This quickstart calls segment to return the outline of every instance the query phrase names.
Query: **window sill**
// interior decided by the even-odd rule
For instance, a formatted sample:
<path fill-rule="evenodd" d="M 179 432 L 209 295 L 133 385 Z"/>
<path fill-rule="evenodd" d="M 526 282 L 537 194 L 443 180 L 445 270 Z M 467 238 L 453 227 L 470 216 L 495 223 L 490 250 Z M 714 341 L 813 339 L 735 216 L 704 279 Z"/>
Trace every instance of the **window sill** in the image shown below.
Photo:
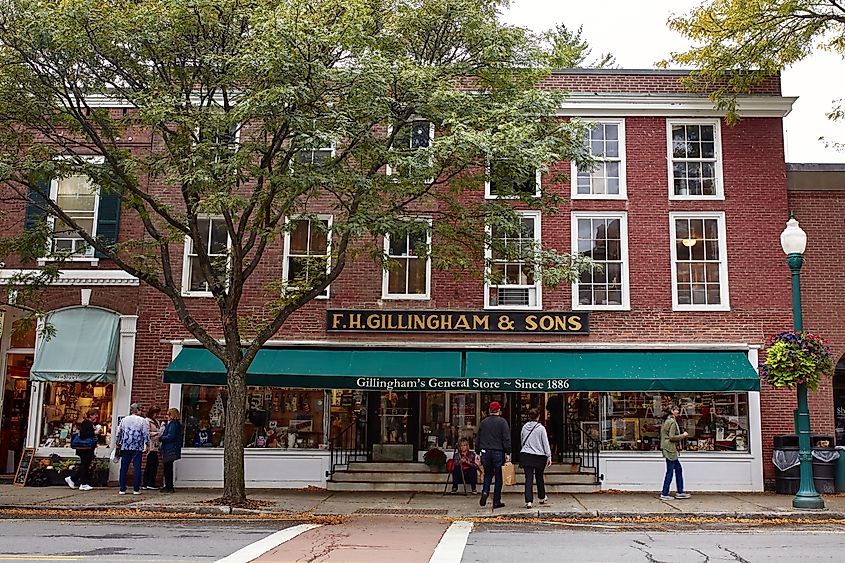
<path fill-rule="evenodd" d="M 724 193 L 719 193 L 715 195 L 683 195 L 669 194 L 669 201 L 725 201 Z"/>
<path fill-rule="evenodd" d="M 505 196 L 501 196 L 489 194 L 485 194 L 485 200 L 499 200 L 518 201 L 521 196 L 519 195 Z M 541 198 L 541 192 L 537 192 L 528 196 L 535 199 Z"/>
<path fill-rule="evenodd" d="M 572 311 L 618 311 L 622 312 L 631 311 L 630 305 L 576 305 L 572 307 Z"/>
<path fill-rule="evenodd" d="M 399 301 L 403 300 L 422 301 L 429 300 L 431 299 L 430 295 L 406 294 L 401 295 L 382 295 L 381 300 Z"/>
<path fill-rule="evenodd" d="M 68 263 L 68 262 L 72 263 L 87 264 L 94 267 L 98 266 L 100 261 L 98 258 L 91 256 L 82 256 L 78 257 L 69 257 L 62 262 Z M 57 261 L 50 258 L 41 258 L 37 260 L 37 266 L 43 266 Z"/>
<path fill-rule="evenodd" d="M 683 305 L 673 304 L 673 312 L 726 312 L 731 310 L 729 305 L 708 306 L 696 305 Z"/>
<path fill-rule="evenodd" d="M 204 298 L 213 298 L 213 294 L 210 292 L 184 291 L 181 293 L 182 297 L 197 298 L 195 297 Z"/>
<path fill-rule="evenodd" d="M 572 193 L 570 197 L 571 200 L 605 200 L 624 201 L 628 199 L 626 194 L 578 194 Z"/>
<path fill-rule="evenodd" d="M 535 311 L 542 310 L 542 305 L 520 306 L 513 306 L 507 305 L 499 306 L 485 305 L 484 310 L 520 311 Z"/>

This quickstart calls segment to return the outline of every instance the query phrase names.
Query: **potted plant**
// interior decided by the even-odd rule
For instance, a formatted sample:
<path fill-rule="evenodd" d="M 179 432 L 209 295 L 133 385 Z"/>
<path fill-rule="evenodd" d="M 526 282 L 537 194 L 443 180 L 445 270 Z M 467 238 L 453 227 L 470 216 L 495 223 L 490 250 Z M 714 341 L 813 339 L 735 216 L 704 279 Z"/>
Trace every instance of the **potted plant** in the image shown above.
<path fill-rule="evenodd" d="M 761 376 L 771 385 L 776 388 L 794 388 L 799 384 L 805 384 L 808 390 L 816 391 L 820 378 L 832 374 L 833 367 L 829 348 L 824 339 L 812 333 L 796 331 L 784 331 L 771 338 L 763 363 L 760 368 Z"/>
<path fill-rule="evenodd" d="M 430 448 L 424 455 L 423 462 L 434 472 L 441 472 L 445 466 L 447 457 L 445 453 L 441 449 L 435 448 Z"/>

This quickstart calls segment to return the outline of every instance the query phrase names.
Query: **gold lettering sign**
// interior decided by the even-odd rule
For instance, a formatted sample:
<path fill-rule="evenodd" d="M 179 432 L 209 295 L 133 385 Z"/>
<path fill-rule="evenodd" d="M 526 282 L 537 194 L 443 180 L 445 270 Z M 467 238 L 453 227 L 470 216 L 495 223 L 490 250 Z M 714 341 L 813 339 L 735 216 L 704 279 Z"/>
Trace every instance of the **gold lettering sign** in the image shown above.
<path fill-rule="evenodd" d="M 326 331 L 331 332 L 408 333 L 492 333 L 515 334 L 562 334 L 583 335 L 589 333 L 589 313 L 581 312 L 458 311 L 441 311 L 327 310 Z"/>

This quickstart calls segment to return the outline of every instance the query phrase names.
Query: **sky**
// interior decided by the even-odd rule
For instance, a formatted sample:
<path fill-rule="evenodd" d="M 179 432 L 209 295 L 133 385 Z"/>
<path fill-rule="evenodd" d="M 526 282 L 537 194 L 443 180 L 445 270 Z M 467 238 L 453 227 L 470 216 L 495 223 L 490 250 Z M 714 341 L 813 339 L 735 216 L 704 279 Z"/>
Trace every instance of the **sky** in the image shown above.
<path fill-rule="evenodd" d="M 563 22 L 572 31 L 583 25 L 583 37 L 591 44 L 593 57 L 608 51 L 614 55 L 619 67 L 634 69 L 654 68 L 656 62 L 668 58 L 672 51 L 681 51 L 690 45 L 686 39 L 668 28 L 667 21 L 671 15 L 685 15 L 703 0 L 593 0 L 589 2 L 579 2 L 555 0 L 512 0 L 511 8 L 505 13 L 505 21 L 540 32 Z M 845 62 L 842 57 L 823 52 L 818 53 L 782 72 L 782 92 L 784 96 L 799 96 L 791 112 L 784 120 L 786 161 L 800 163 L 845 163 L 845 152 L 826 147 L 819 137 L 845 143 L 845 122 L 833 123 L 826 116 L 834 100 L 845 97 Z"/>

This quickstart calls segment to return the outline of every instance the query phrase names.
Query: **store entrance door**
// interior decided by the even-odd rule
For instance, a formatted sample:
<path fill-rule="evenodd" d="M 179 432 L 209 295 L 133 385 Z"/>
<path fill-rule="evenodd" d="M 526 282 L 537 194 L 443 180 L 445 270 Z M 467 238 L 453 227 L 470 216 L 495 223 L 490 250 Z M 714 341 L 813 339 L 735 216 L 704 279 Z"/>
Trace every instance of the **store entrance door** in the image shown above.
<path fill-rule="evenodd" d="M 2 425 L 0 425 L 0 469 L 0 473 L 10 474 L 14 472 L 25 445 L 26 434 L 31 392 L 31 383 L 29 379 L 29 370 L 33 362 L 33 354 L 24 354 L 8 353 L 6 357 L 6 371 L 4 381 L 4 386 L 2 412 Z"/>
<path fill-rule="evenodd" d="M 421 448 L 419 426 L 420 392 L 390 391 L 374 391 L 368 394 L 368 440 L 372 441 L 369 445 L 372 449 L 374 461 L 414 461 L 418 450 Z"/>

